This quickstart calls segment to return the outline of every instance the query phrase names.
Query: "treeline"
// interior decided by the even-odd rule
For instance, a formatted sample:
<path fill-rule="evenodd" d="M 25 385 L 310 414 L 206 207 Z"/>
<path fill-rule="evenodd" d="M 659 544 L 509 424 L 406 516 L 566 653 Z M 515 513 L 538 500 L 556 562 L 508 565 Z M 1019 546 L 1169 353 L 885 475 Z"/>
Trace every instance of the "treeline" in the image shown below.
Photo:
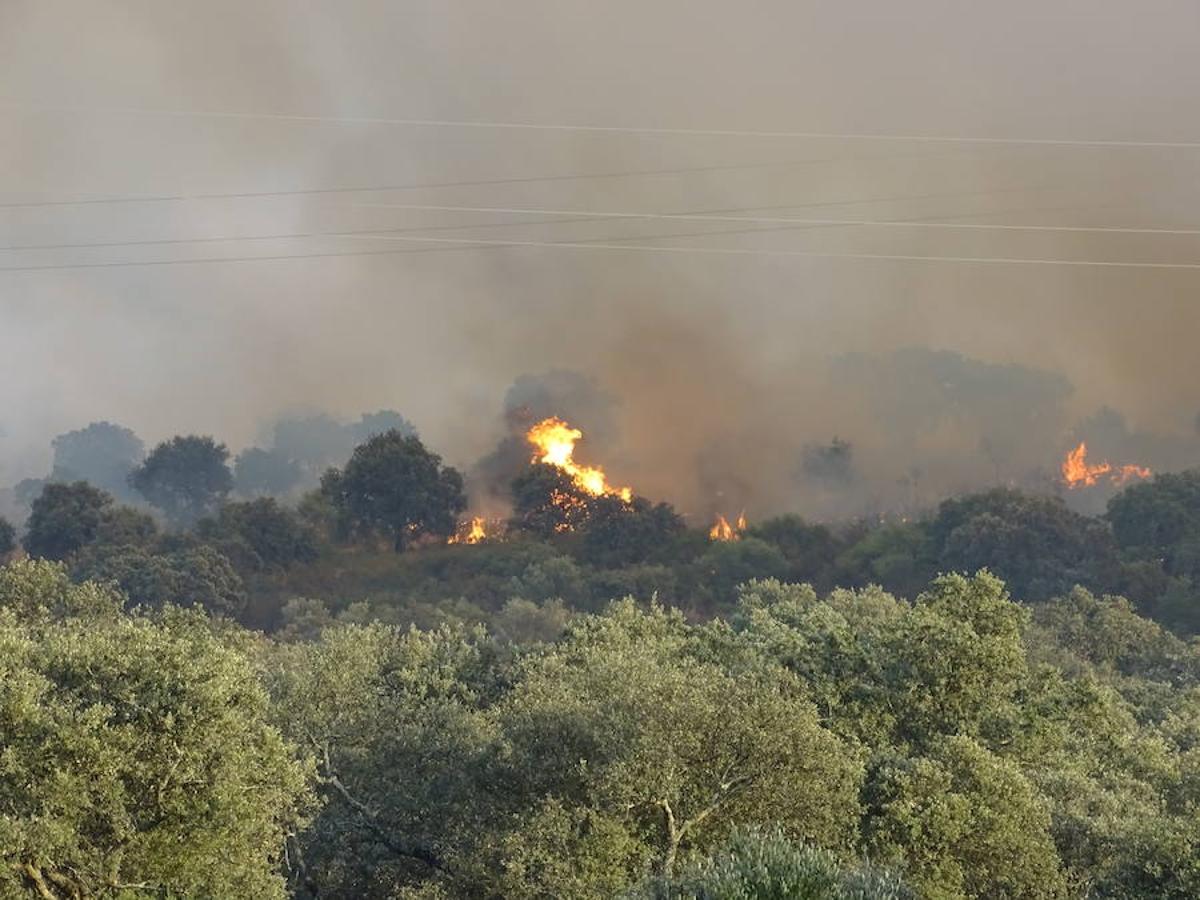
<path fill-rule="evenodd" d="M 511 485 L 512 515 L 479 544 L 451 543 L 466 513 L 462 478 L 409 432 L 390 428 L 369 436 L 305 494 L 232 500 L 227 451 L 210 438 L 183 435 L 155 447 L 125 473 L 126 500 L 83 480 L 48 479 L 34 496 L 22 531 L 0 528 L 0 552 L 16 557 L 18 537 L 30 557 L 0 569 L 0 895 L 64 898 L 96 896 L 562 898 L 1196 897 L 1200 887 L 1200 647 L 1183 639 L 1196 629 L 1194 581 L 1200 555 L 1200 474 L 1162 475 L 1115 496 L 1101 519 L 1072 513 L 1060 499 L 999 490 L 948 500 L 923 520 L 819 525 L 790 516 L 754 524 L 731 541 L 712 541 L 666 504 L 588 495 L 552 466 L 524 465 Z"/>
<path fill-rule="evenodd" d="M 1118 600 L 1078 589 L 1030 609 L 1011 601 L 994 575 L 940 576 L 910 602 L 874 588 L 828 592 L 768 579 L 743 584 L 727 616 L 699 623 L 659 604 L 620 600 L 598 613 L 576 613 L 540 641 L 462 625 L 412 630 L 379 623 L 329 625 L 312 641 L 276 641 L 195 609 L 135 607 L 112 586 L 71 580 L 59 564 L 28 559 L 0 568 L 0 895 L 40 897 L 628 898 L 814 898 L 1117 897 L 1192 898 L 1200 890 L 1200 652 Z"/>
<path fill-rule="evenodd" d="M 547 619 L 552 627 L 571 611 L 598 611 L 615 596 L 652 597 L 697 619 L 728 613 L 736 600 L 736 586 L 754 577 L 813 584 L 819 591 L 876 584 L 900 596 L 913 597 L 940 572 L 989 569 L 1004 579 L 1018 602 L 1039 603 L 1082 585 L 1095 593 L 1126 596 L 1139 613 L 1186 637 L 1200 632 L 1200 470 L 1161 475 L 1118 492 L 1099 518 L 1074 512 L 1058 497 L 998 489 L 946 500 L 924 517 L 816 524 L 791 515 L 755 523 L 731 541 L 709 541 L 706 523 L 687 523 L 668 503 L 590 495 L 559 469 L 517 456 L 516 476 L 502 486 L 512 512 L 503 520 L 488 520 L 483 543 L 446 546 L 468 516 L 463 476 L 426 448 L 414 431 L 396 413 L 376 413 L 351 426 L 318 419 L 277 429 L 276 441 L 305 454 L 310 488 L 272 497 L 265 486 L 283 481 L 263 475 L 249 495 L 236 489 L 243 471 L 271 453 L 285 472 L 301 465 L 277 449 L 244 451 L 231 466 L 227 449 L 208 436 L 178 436 L 143 454 L 133 433 L 102 422 L 58 439 L 53 476 L 29 490 L 29 510 L 21 532 L 0 518 L 0 556 L 13 553 L 19 542 L 31 556 L 65 562 L 75 578 L 113 582 L 136 604 L 200 605 L 251 627 L 310 637 L 328 622 L 382 620 L 398 624 L 491 624 L 498 618 Z M 317 476 L 311 461 L 344 456 Z M 310 435 L 311 449 L 295 437 L 296 431 Z M 350 450 L 349 435 L 368 435 Z M 85 469 L 98 484 L 76 477 Z"/>

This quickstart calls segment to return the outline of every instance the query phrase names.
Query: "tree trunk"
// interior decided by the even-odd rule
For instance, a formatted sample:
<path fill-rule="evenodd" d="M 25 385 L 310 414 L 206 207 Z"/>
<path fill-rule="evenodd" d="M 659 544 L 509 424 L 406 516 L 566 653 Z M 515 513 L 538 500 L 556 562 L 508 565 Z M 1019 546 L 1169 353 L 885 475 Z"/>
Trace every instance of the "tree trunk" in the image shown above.
<path fill-rule="evenodd" d="M 674 814 L 669 802 L 664 799 L 659 803 L 664 813 L 664 817 L 666 844 L 661 864 L 661 874 L 668 878 L 673 875 L 679 846 L 682 836 L 682 830 L 678 828 Z"/>

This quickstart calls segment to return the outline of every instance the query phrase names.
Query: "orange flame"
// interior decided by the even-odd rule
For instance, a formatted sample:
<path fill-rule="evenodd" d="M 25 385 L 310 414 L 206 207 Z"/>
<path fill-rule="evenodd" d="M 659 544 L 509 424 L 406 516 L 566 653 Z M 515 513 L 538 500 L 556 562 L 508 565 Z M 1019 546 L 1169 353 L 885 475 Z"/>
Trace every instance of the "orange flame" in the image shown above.
<path fill-rule="evenodd" d="M 734 524 L 731 525 L 723 515 L 718 514 L 714 523 L 709 532 L 709 539 L 715 541 L 732 541 L 740 539 L 741 534 L 748 528 L 745 512 L 739 515 Z"/>
<path fill-rule="evenodd" d="M 1106 477 L 1112 484 L 1123 485 L 1132 480 L 1149 478 L 1152 474 L 1151 469 L 1131 464 L 1115 466 L 1107 461 L 1089 464 L 1087 458 L 1087 447 L 1085 442 L 1080 442 L 1076 448 L 1068 452 L 1061 466 L 1063 480 L 1069 489 L 1096 485 L 1102 477 Z"/>
<path fill-rule="evenodd" d="M 460 524 L 457 532 L 449 538 L 448 543 L 453 544 L 477 544 L 487 538 L 485 520 L 482 516 L 474 516 L 470 522 Z"/>
<path fill-rule="evenodd" d="M 606 475 L 601 468 L 581 465 L 574 461 L 573 456 L 576 443 L 583 437 L 582 432 L 557 417 L 550 417 L 534 425 L 527 433 L 526 438 L 535 449 L 533 461 L 555 466 L 571 477 L 576 487 L 592 496 L 615 495 L 628 503 L 632 498 L 632 489 L 627 487 L 614 487 L 608 484 Z"/>

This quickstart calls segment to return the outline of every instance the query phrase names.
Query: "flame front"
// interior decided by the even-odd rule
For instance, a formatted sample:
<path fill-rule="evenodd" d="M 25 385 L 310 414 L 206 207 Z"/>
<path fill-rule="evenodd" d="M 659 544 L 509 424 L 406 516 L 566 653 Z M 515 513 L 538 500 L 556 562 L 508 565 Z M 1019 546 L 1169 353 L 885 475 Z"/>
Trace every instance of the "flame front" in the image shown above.
<path fill-rule="evenodd" d="M 1091 464 L 1087 461 L 1087 447 L 1085 442 L 1080 442 L 1078 446 L 1067 453 L 1061 467 L 1063 482 L 1071 489 L 1097 485 L 1102 477 L 1106 477 L 1112 484 L 1123 485 L 1132 480 L 1149 478 L 1152 474 L 1151 469 L 1131 464 L 1115 466 L 1107 461 Z"/>
<path fill-rule="evenodd" d="M 602 468 L 582 465 L 575 462 L 573 458 L 576 443 L 583 437 L 582 431 L 554 416 L 535 424 L 527 433 L 526 438 L 535 449 L 533 461 L 555 466 L 571 477 L 576 487 L 593 496 L 614 495 L 627 502 L 632 499 L 632 489 L 627 487 L 614 487 L 608 484 L 607 478 Z"/>
<path fill-rule="evenodd" d="M 449 538 L 448 543 L 453 544 L 463 543 L 468 544 L 477 544 L 487 538 L 485 520 L 482 516 L 474 516 L 469 523 L 464 523 L 459 526 L 458 532 Z"/>
<path fill-rule="evenodd" d="M 732 526 L 723 515 L 718 514 L 714 523 L 709 532 L 709 539 L 715 541 L 734 541 L 739 539 L 748 526 L 745 514 L 743 511 Z"/>

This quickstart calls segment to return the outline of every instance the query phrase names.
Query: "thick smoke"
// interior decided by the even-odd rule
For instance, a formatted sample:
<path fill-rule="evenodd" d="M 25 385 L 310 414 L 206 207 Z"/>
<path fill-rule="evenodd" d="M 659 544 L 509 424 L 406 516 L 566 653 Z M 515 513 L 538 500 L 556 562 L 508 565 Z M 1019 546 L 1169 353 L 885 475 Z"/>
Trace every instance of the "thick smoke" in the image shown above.
<path fill-rule="evenodd" d="M 117 108 L 818 132 L 1172 141 L 1200 139 L 1186 117 L 1200 64 L 1190 46 L 1200 11 L 1180 3 L 1137 18 L 1119 1 L 969 5 L 927 0 L 860 12 L 841 4 L 591 3 L 395 4 L 374 0 L 299 10 L 290 2 L 108 2 L 85 5 L 51 1 L 3 4 L 0 13 L 0 167 L 4 202 L 462 183 L 455 187 L 251 198 L 0 208 L 0 241 L 9 246 L 419 228 L 424 237 L 808 252 L 1197 263 L 1194 235 L 803 226 L 599 219 L 585 213 L 733 211 L 741 215 L 1035 225 L 1193 227 L 1200 150 L 443 128 L 129 114 Z M 236 450 L 262 442 L 263 427 L 298 408 L 348 420 L 364 409 L 399 409 L 448 461 L 469 471 L 515 431 L 503 398 L 516 378 L 558 370 L 578 373 L 613 401 L 588 433 L 586 452 L 640 492 L 670 499 L 695 518 L 736 511 L 858 515 L 927 505 L 948 491 L 1001 482 L 1053 488 L 1058 456 L 1078 436 L 1114 458 L 1167 468 L 1196 464 L 1198 275 L 1191 270 L 920 262 L 525 247 L 505 249 L 320 238 L 3 252 L 0 267 L 376 251 L 395 254 L 234 263 L 0 272 L 0 485 L 49 472 L 51 438 L 102 419 L 131 427 L 148 445 L 179 431 L 212 433 Z M 836 484 L 806 474 L 803 448 L 827 446 L 836 436 L 853 446 L 852 478 Z M 576 217 L 419 211 L 382 207 L 409 204 L 582 211 Z"/>

